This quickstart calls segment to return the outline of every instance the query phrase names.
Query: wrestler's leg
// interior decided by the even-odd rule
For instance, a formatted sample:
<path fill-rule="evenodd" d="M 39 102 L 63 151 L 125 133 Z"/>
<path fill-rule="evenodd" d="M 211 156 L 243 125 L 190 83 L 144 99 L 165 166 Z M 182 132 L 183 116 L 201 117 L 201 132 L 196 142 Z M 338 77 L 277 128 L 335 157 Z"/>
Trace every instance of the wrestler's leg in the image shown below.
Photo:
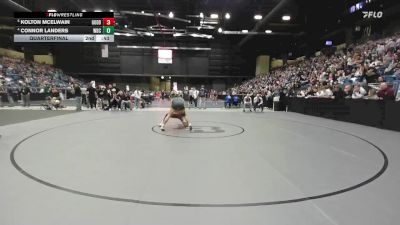
<path fill-rule="evenodd" d="M 162 123 L 160 127 L 160 130 L 164 131 L 166 129 L 164 127 L 165 125 L 168 121 L 171 116 L 171 114 L 169 113 L 167 114 L 166 114 L 165 118 L 164 118 Z"/>
<path fill-rule="evenodd" d="M 160 124 L 159 125 L 160 128 L 165 122 L 164 122 L 167 116 L 168 116 L 168 112 L 167 115 L 166 113 Z"/>
<path fill-rule="evenodd" d="M 192 129 L 192 127 L 189 121 L 186 116 L 182 116 L 180 119 L 186 129 L 188 126 L 191 131 Z"/>

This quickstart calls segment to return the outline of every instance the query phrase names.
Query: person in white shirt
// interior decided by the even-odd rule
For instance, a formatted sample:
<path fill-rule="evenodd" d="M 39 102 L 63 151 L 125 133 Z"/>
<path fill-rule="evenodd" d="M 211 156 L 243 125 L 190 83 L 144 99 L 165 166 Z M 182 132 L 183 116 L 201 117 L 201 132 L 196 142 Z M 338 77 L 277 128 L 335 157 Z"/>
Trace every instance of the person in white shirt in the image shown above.
<path fill-rule="evenodd" d="M 361 86 L 360 84 L 355 84 L 353 90 L 352 99 L 361 99 L 367 94 L 366 90 L 362 87 Z"/>
<path fill-rule="evenodd" d="M 263 103 L 264 105 L 263 98 L 262 99 L 261 94 L 257 94 L 254 98 L 253 103 L 254 101 L 254 110 L 256 113 L 256 109 L 259 108 L 260 108 L 263 113 Z"/>
<path fill-rule="evenodd" d="M 317 93 L 317 97 L 322 98 L 331 98 L 333 95 L 333 93 L 331 89 L 328 85 L 326 85 Z"/>
<path fill-rule="evenodd" d="M 191 93 L 192 100 L 193 104 L 194 103 L 196 109 L 197 107 L 199 92 L 196 88 L 192 88 L 192 95 Z"/>
<path fill-rule="evenodd" d="M 245 112 L 245 109 L 248 108 L 250 109 L 250 112 L 252 112 L 252 101 L 251 96 L 252 95 L 248 94 L 244 97 L 243 102 L 243 112 Z"/>
<path fill-rule="evenodd" d="M 132 95 L 134 98 L 134 100 L 135 108 L 138 109 L 140 104 L 140 100 L 142 95 L 142 92 L 140 90 L 136 89 L 135 90 Z"/>

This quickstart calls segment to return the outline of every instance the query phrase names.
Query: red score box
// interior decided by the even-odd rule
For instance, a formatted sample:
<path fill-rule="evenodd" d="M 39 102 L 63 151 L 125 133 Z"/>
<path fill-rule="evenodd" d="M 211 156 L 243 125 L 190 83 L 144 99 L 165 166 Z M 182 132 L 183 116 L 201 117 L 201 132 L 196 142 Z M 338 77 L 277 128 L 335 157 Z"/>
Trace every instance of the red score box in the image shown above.
<path fill-rule="evenodd" d="M 113 18 L 103 18 L 103 24 L 101 25 L 106 26 L 114 26 L 115 22 L 115 19 Z"/>

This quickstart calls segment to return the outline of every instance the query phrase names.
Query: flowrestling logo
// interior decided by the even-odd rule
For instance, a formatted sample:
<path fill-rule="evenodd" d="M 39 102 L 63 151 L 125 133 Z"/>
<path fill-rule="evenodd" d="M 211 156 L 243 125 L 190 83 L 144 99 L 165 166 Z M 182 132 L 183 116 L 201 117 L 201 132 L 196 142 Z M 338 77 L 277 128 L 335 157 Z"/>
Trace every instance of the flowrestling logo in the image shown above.
<path fill-rule="evenodd" d="M 370 19 L 368 18 L 373 18 L 377 19 L 382 18 L 383 14 L 383 12 L 381 11 L 362 11 L 364 20 L 366 18 Z"/>

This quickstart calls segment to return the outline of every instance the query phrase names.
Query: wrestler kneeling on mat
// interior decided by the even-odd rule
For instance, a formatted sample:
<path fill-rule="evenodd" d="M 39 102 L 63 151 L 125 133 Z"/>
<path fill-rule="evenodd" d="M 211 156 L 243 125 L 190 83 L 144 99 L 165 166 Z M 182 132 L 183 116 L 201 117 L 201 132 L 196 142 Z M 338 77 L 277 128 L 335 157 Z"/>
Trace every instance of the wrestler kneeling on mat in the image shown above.
<path fill-rule="evenodd" d="M 159 125 L 161 130 L 164 131 L 165 129 L 164 127 L 170 118 L 175 118 L 181 120 L 181 121 L 186 129 L 188 126 L 191 131 L 192 127 L 188 120 L 186 116 L 185 109 L 185 102 L 183 98 L 178 96 L 176 92 L 173 91 L 170 96 L 171 100 L 171 107 L 169 111 L 165 116 L 163 120 Z"/>

